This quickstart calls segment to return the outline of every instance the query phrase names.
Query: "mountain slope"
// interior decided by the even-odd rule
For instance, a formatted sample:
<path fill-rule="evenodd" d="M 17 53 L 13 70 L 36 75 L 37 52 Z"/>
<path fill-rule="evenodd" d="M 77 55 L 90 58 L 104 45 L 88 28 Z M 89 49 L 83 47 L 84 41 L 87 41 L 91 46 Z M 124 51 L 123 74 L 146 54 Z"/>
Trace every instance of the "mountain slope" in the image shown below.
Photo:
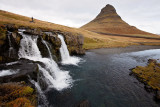
<path fill-rule="evenodd" d="M 34 23 L 30 23 L 31 19 L 32 18 L 16 14 L 2 10 L 0 10 L 0 26 L 4 26 L 6 24 L 12 24 L 18 27 L 24 26 L 22 27 L 36 28 L 48 31 L 59 31 L 68 33 L 72 33 L 74 35 L 83 35 L 84 37 L 84 48 L 87 49 L 103 48 L 120 47 L 124 47 L 132 45 L 139 45 L 143 44 L 148 45 L 160 45 L 160 40 L 155 40 L 155 38 L 151 39 L 141 38 L 133 38 L 135 39 L 128 37 L 119 37 L 100 34 L 96 33 L 80 28 L 74 28 L 65 26 L 52 23 L 44 21 L 38 20 L 39 19 L 34 19 Z M 3 42 L 3 35 L 1 35 L 1 30 L 0 32 L 0 43 Z"/>
<path fill-rule="evenodd" d="M 125 34 L 129 35 L 128 34 L 132 36 L 133 34 L 133 36 L 138 34 L 139 36 L 142 35 L 140 36 L 149 35 L 156 36 L 156 35 L 142 31 L 133 26 L 130 26 L 129 24 L 122 20 L 122 18 L 117 14 L 116 10 L 113 6 L 108 4 L 108 5 L 105 6 L 98 15 L 95 19 L 83 26 L 81 28 L 94 32 L 105 34 Z"/>

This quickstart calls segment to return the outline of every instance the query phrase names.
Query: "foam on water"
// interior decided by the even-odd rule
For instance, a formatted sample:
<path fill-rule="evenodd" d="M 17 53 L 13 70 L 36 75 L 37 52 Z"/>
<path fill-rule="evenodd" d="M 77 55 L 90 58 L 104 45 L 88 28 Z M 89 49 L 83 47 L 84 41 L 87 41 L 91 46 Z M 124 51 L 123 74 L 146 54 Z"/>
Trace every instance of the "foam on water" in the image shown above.
<path fill-rule="evenodd" d="M 1 71 L 0 72 L 0 77 L 11 75 L 15 74 L 19 71 L 7 70 L 3 70 Z"/>
<path fill-rule="evenodd" d="M 72 65 L 70 64 L 74 65 L 78 65 L 78 63 L 79 63 L 81 59 L 77 57 L 73 56 L 70 56 L 69 53 L 67 46 L 62 35 L 59 34 L 58 37 L 59 37 L 61 41 L 61 45 L 60 50 L 62 61 L 61 63 L 65 65 Z"/>

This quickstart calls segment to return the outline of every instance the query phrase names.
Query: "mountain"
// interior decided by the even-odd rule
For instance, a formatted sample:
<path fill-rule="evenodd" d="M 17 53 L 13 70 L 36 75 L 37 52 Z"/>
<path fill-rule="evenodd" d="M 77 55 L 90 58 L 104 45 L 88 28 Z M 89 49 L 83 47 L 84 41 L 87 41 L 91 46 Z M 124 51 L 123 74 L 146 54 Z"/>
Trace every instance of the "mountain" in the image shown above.
<path fill-rule="evenodd" d="M 132 35 L 132 38 L 130 37 L 113 36 L 100 34 L 94 32 L 81 28 L 74 28 L 61 25 L 53 23 L 40 20 L 34 18 L 34 22 L 30 22 L 32 21 L 31 17 L 28 17 L 17 14 L 2 10 L 0 10 L 0 27 L 3 26 L 1 27 L 8 25 L 8 24 L 13 25 L 18 28 L 24 28 L 39 29 L 43 31 L 47 31 L 60 32 L 67 34 L 74 35 L 72 36 L 81 35 L 84 37 L 84 44 L 83 48 L 86 49 L 104 48 L 119 47 L 124 47 L 132 45 L 160 45 L 160 38 L 156 36 L 155 37 L 152 35 L 147 35 L 147 39 L 145 34 L 137 36 L 141 36 L 141 38 L 138 37 L 134 35 L 134 38 Z M 0 45 L 3 43 L 5 39 L 3 38 L 6 36 L 1 35 L 1 32 L 3 35 L 3 31 L 0 30 Z"/>
<path fill-rule="evenodd" d="M 107 34 L 111 34 L 109 33 L 116 34 L 132 34 L 149 35 L 153 35 L 150 33 L 148 33 L 140 30 L 133 26 L 131 26 L 123 20 L 122 19 L 117 13 L 115 8 L 112 5 L 108 4 L 101 10 L 101 11 L 97 16 L 97 17 L 85 25 L 81 27 L 81 28 L 91 31 L 104 34 L 106 33 Z"/>

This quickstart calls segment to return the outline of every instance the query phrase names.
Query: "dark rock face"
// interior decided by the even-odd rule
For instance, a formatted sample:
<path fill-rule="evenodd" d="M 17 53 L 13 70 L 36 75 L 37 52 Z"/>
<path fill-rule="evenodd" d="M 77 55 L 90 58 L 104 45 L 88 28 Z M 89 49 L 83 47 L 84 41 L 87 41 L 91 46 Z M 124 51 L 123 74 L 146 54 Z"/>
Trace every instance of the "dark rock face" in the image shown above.
<path fill-rule="evenodd" d="M 0 57 L 1 57 L 0 59 L 0 63 L 8 62 L 17 60 L 18 58 L 18 52 L 20 45 L 20 41 L 22 38 L 22 37 L 18 32 L 18 30 L 17 32 L 15 27 L 15 29 L 12 27 L 2 28 L 2 27 L 0 28 L 2 31 L 6 31 L 0 34 L 1 38 L 0 51 Z M 15 32 L 10 32 L 10 31 L 14 31 Z M 6 30 L 9 29 L 8 31 Z"/>
<path fill-rule="evenodd" d="M 26 81 L 24 82 L 29 83 L 29 79 L 28 75 L 29 76 L 34 80 L 37 81 L 37 78 L 38 68 L 37 64 L 32 61 L 25 59 L 21 59 L 18 61 L 12 63 L 14 64 L 8 63 L 10 64 L 1 64 L 0 66 L 0 70 L 6 70 L 11 69 L 11 73 L 12 72 L 16 71 L 16 73 L 15 73 L 12 75 L 11 75 L 0 77 L 0 82 L 2 83 L 13 82 Z"/>
<path fill-rule="evenodd" d="M 156 101 L 160 101 L 160 91 L 157 91 L 155 95 Z"/>

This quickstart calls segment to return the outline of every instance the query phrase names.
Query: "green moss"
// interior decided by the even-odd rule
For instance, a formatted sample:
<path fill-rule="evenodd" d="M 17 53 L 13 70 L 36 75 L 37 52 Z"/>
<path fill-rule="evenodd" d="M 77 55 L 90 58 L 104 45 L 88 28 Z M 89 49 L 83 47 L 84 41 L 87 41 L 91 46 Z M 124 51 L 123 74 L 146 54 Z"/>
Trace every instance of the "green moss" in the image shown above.
<path fill-rule="evenodd" d="M 27 95 L 31 95 L 33 93 L 34 89 L 28 86 L 26 87 L 25 87 L 22 93 L 21 92 L 22 96 Z"/>
<path fill-rule="evenodd" d="M 1 84 L 0 87 L 0 93 L 1 91 L 0 98 L 0 106 L 15 107 L 33 107 L 32 105 L 36 106 L 37 104 L 36 93 L 35 93 L 34 89 L 29 86 L 27 86 L 23 83 L 3 83 L 5 84 Z"/>
<path fill-rule="evenodd" d="M 146 83 L 154 89 L 156 89 L 160 90 L 160 63 L 156 63 L 158 62 L 154 60 L 149 60 L 148 65 L 144 67 L 140 66 L 138 66 L 131 71 L 141 80 Z"/>

